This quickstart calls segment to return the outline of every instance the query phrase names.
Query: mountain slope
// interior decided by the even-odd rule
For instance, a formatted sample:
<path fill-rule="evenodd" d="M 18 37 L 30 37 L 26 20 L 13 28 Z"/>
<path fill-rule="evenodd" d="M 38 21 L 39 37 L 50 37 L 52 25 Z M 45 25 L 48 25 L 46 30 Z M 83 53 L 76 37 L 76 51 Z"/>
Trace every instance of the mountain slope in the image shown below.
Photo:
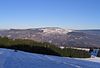
<path fill-rule="evenodd" d="M 99 36 L 100 30 L 78 30 L 64 29 L 56 27 L 45 27 L 47 28 L 42 28 L 26 29 L 18 29 L 2 30 L 0 32 L 0 36 L 4 37 L 4 36 L 14 39 L 29 39 L 41 42 L 47 42 L 55 44 L 60 46 L 64 46 L 79 47 L 100 47 L 100 34 Z"/>
<path fill-rule="evenodd" d="M 38 54 L 34 54 L 20 51 L 16 52 L 13 51 L 15 50 L 3 49 L 0 48 L 0 60 L 3 62 L 0 62 L 0 68 L 100 68 L 100 63 L 93 62 L 84 60 L 77 59 L 64 57 L 53 56 Z"/>

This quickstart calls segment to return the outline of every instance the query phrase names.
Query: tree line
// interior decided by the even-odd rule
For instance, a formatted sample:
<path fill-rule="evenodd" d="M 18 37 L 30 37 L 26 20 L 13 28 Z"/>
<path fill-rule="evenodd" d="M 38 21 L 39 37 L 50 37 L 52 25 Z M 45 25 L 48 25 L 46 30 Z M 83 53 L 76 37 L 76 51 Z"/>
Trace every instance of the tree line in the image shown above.
<path fill-rule="evenodd" d="M 89 52 L 83 50 L 79 50 L 75 49 L 67 48 L 62 49 L 57 46 L 56 45 L 45 42 L 39 42 L 31 40 L 25 39 L 10 39 L 6 37 L 0 37 L 0 48 L 4 48 L 13 49 L 16 51 L 20 50 L 23 51 L 28 52 L 41 54 L 52 55 L 66 57 L 73 57 L 82 58 L 86 58 L 90 57 L 90 56 Z"/>

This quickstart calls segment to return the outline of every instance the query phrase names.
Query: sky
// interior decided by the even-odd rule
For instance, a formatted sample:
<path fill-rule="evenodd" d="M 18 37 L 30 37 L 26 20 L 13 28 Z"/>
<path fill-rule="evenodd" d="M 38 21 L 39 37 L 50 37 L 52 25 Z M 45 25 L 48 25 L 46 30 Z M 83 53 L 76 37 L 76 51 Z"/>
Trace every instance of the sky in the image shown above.
<path fill-rule="evenodd" d="M 47 27 L 59 27 L 73 29 L 100 29 L 100 0 L 0 0 L 0 29 L 4 29 L 17 28 L 21 29 L 30 28 Z"/>

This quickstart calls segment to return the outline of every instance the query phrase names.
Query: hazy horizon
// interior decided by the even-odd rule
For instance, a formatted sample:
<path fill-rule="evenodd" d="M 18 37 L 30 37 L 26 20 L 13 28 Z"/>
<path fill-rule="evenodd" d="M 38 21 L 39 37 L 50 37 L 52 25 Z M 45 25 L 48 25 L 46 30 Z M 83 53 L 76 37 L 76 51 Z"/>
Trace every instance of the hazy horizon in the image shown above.
<path fill-rule="evenodd" d="M 50 27 L 58 27 L 72 29 L 100 29 L 100 0 L 0 0 L 0 29 L 24 29 L 33 28 Z"/>
<path fill-rule="evenodd" d="M 0 30 L 6 30 L 17 29 L 22 30 L 26 29 L 30 29 L 41 28 L 48 28 L 46 27 L 34 27 L 32 28 L 0 28 Z M 100 28 L 93 28 L 95 29 L 91 28 L 88 28 L 84 29 L 86 28 L 82 29 L 77 29 L 73 28 L 75 29 L 69 28 L 61 27 L 57 27 L 60 28 L 64 29 L 77 30 L 100 30 Z M 52 28 L 54 27 L 49 27 Z"/>

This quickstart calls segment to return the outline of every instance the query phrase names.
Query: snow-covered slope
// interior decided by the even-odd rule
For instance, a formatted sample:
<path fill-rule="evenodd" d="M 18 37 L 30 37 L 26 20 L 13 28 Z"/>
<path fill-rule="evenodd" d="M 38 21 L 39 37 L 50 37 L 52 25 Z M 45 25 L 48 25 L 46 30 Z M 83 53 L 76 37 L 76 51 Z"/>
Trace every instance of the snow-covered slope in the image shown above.
<path fill-rule="evenodd" d="M 99 57 L 96 57 L 92 58 L 84 58 L 86 59 L 82 58 L 79 60 L 85 60 L 93 62 L 97 62 L 100 63 L 100 58 Z"/>
<path fill-rule="evenodd" d="M 63 57 L 51 56 L 45 55 L 35 54 L 23 52 L 22 51 L 14 52 L 14 50 L 4 49 L 0 49 L 0 68 L 100 68 L 100 63 L 92 62 L 85 60 L 76 59 L 72 58 Z"/>
<path fill-rule="evenodd" d="M 70 29 L 64 29 L 57 27 L 49 27 L 45 28 L 41 28 L 41 31 L 42 29 L 44 33 L 51 33 L 49 34 L 53 33 L 51 34 L 56 33 L 61 34 L 65 34 L 69 32 L 70 32 L 74 31 Z"/>

